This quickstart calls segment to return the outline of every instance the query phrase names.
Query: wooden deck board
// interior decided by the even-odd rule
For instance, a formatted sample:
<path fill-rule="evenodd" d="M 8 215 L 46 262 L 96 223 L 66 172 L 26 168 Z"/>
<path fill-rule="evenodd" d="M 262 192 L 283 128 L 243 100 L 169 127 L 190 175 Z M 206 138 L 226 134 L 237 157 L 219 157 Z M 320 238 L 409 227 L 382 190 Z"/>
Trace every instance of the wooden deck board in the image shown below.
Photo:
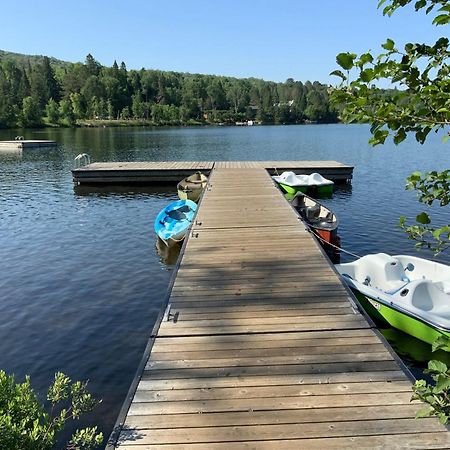
<path fill-rule="evenodd" d="M 208 449 L 391 448 L 446 448 L 450 443 L 448 432 L 434 419 L 416 421 L 413 417 L 421 404 L 411 401 L 411 384 L 404 372 L 367 321 L 355 307 L 353 300 L 305 227 L 276 188 L 267 172 L 256 164 L 226 162 L 215 165 L 209 179 L 210 186 L 204 194 L 170 293 L 166 315 L 159 327 L 150 356 L 141 375 L 118 442 L 121 450 L 166 449 Z"/>
<path fill-rule="evenodd" d="M 426 432 L 420 433 L 390 433 L 378 436 L 348 436 L 336 438 L 283 439 L 264 441 L 260 440 L 229 442 L 189 443 L 177 444 L 140 444 L 140 434 L 138 433 L 130 439 L 120 445 L 120 450 L 153 450 L 157 449 L 166 450 L 254 450 L 271 450 L 275 449 L 292 450 L 306 449 L 310 450 L 343 449 L 355 448 L 360 449 L 387 449 L 391 450 L 418 449 L 428 449 L 426 450 L 449 448 L 450 444 L 450 438 L 446 432 Z"/>

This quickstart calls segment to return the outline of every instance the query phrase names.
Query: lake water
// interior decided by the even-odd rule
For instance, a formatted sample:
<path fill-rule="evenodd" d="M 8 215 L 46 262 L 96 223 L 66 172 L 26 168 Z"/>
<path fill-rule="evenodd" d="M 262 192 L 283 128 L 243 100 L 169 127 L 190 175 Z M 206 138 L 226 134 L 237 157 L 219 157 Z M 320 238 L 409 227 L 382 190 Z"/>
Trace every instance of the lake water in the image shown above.
<path fill-rule="evenodd" d="M 104 401 L 83 424 L 98 424 L 107 437 L 110 433 L 140 360 L 151 330 L 161 307 L 173 268 L 161 261 L 155 249 L 153 221 L 158 211 L 176 196 L 175 186 L 159 188 L 74 188 L 70 171 L 74 157 L 80 153 L 88 153 L 96 161 L 183 160 L 335 160 L 355 166 L 353 185 L 337 187 L 334 197 L 326 202 L 339 217 L 341 242 L 344 248 L 359 255 L 381 251 L 389 253 L 414 253 L 414 245 L 397 226 L 399 215 L 413 216 L 422 210 L 413 193 L 404 190 L 405 178 L 415 170 L 446 169 L 450 167 L 450 150 L 434 134 L 423 147 L 411 139 L 397 147 L 390 143 L 376 149 L 368 146 L 369 130 L 365 125 L 304 125 L 300 126 L 223 127 L 156 129 L 60 129 L 0 131 L 0 140 L 10 139 L 19 134 L 28 139 L 56 139 L 59 144 L 58 148 L 27 150 L 22 153 L 0 153 L 0 368 L 21 378 L 30 373 L 33 386 L 43 395 L 55 372 L 61 370 L 74 379 L 90 379 L 90 390 Z M 400 353 L 411 346 L 411 341 L 388 329 L 386 333 Z M 437 208 L 436 219 L 450 224 L 450 208 Z M 419 375 L 423 362 L 411 361 L 406 353 L 401 353 L 408 365 Z M 442 255 L 439 260 L 450 264 L 450 256 Z M 341 261 L 350 260 L 344 253 Z M 423 257 L 432 256 L 424 250 Z"/>

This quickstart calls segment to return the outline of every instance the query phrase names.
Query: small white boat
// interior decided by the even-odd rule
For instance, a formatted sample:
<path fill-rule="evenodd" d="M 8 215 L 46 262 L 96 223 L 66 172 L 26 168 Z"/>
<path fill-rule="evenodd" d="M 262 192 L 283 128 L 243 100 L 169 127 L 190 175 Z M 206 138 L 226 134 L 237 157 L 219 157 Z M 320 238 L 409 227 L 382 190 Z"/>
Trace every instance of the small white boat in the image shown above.
<path fill-rule="evenodd" d="M 294 194 L 298 192 L 308 193 L 322 197 L 332 196 L 334 182 L 325 178 L 318 173 L 313 173 L 309 175 L 298 175 L 293 172 L 287 171 L 278 176 L 272 176 L 273 179 L 280 185 L 283 190 L 289 194 Z"/>
<path fill-rule="evenodd" d="M 386 322 L 390 325 L 427 343 L 431 344 L 440 336 L 450 337 L 450 266 L 416 257 L 404 255 L 391 256 L 384 253 L 379 253 L 365 256 L 351 263 L 335 265 L 346 283 L 355 293 L 361 304 L 372 317 Z M 443 349 L 450 352 L 450 346 Z"/>

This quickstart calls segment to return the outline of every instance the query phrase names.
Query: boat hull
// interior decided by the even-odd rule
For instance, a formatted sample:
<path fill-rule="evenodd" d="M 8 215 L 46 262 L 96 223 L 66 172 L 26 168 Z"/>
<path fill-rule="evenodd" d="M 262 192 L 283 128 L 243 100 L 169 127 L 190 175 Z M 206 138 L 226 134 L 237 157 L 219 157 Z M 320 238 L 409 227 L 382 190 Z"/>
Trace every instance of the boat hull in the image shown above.
<path fill-rule="evenodd" d="M 279 183 L 280 186 L 287 194 L 294 195 L 299 192 L 308 194 L 317 198 L 331 198 L 333 193 L 333 185 L 328 185 L 316 186 L 312 185 L 308 186 L 291 186 L 281 183 Z"/>
<path fill-rule="evenodd" d="M 279 184 L 286 193 L 291 194 L 295 194 L 298 192 L 306 193 L 307 189 L 308 191 L 308 186 L 291 186 L 281 183 L 279 183 Z"/>
<path fill-rule="evenodd" d="M 171 203 L 161 210 L 157 216 L 154 223 L 154 230 L 157 235 L 166 245 L 171 246 L 183 240 L 195 216 L 197 206 L 194 201 L 186 200 L 179 200 Z"/>
<path fill-rule="evenodd" d="M 331 230 L 327 230 L 319 228 L 316 228 L 312 226 L 312 227 L 317 234 L 328 244 L 338 246 L 340 245 L 340 241 L 339 237 L 337 233 L 337 229 Z"/>
<path fill-rule="evenodd" d="M 201 187 L 202 188 L 192 189 L 188 190 L 178 189 L 178 195 L 181 200 L 190 200 L 196 202 L 198 201 L 201 195 L 203 188 Z"/>
<path fill-rule="evenodd" d="M 352 287 L 351 288 L 359 302 L 364 309 L 370 316 L 374 320 L 379 323 L 386 324 L 431 345 L 435 340 L 441 336 L 450 337 L 450 332 L 436 328 L 430 324 L 425 322 L 406 313 L 398 310 L 379 300 L 361 292 Z M 444 350 L 450 353 L 450 347 L 445 347 Z"/>
<path fill-rule="evenodd" d="M 203 190 L 206 186 L 207 182 L 207 177 L 201 173 L 198 172 L 186 178 L 179 182 L 177 186 L 178 195 L 181 200 L 190 200 L 194 202 L 198 201 L 201 195 Z"/>
<path fill-rule="evenodd" d="M 314 189 L 315 187 L 317 197 L 320 198 L 331 198 L 333 193 L 333 184 L 328 185 L 313 186 Z"/>

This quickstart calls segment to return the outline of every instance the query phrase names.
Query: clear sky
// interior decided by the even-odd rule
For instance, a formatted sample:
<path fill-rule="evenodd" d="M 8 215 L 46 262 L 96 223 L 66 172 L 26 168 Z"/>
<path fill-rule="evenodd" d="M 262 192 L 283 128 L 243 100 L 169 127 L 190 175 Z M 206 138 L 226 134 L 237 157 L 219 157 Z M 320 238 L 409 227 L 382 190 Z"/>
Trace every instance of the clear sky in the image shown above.
<path fill-rule="evenodd" d="M 83 61 L 89 52 L 103 65 L 124 61 L 129 69 L 149 68 L 184 72 L 262 78 L 266 80 L 283 81 L 290 77 L 303 81 L 336 82 L 336 77 L 329 77 L 329 73 L 336 68 L 335 55 L 346 50 L 359 53 L 369 50 L 380 52 L 380 45 L 388 37 L 401 44 L 411 41 L 431 43 L 444 34 L 447 28 L 431 26 L 431 19 L 422 12 L 416 13 L 411 5 L 388 18 L 377 9 L 378 0 L 251 0 L 107 0 L 3 0 L 1 4 L 0 49 L 19 53 L 48 55 L 71 62 Z"/>

